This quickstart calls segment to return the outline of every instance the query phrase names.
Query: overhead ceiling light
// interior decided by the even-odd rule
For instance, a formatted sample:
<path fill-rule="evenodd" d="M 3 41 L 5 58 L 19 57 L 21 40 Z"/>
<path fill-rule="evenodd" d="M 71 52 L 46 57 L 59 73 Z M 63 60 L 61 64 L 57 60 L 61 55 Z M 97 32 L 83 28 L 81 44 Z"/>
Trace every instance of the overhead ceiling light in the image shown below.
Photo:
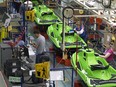
<path fill-rule="evenodd" d="M 116 9 L 116 4 L 115 0 L 114 1 L 112 0 L 111 3 L 111 7 L 112 9 Z"/>
<path fill-rule="evenodd" d="M 94 7 L 95 3 L 95 1 L 93 0 L 89 0 L 85 2 L 86 5 L 90 7 Z"/>
<path fill-rule="evenodd" d="M 99 3 L 102 3 L 102 0 L 95 0 Z"/>
<path fill-rule="evenodd" d="M 111 6 L 111 0 L 102 0 L 102 5 L 106 8 L 110 8 Z"/>

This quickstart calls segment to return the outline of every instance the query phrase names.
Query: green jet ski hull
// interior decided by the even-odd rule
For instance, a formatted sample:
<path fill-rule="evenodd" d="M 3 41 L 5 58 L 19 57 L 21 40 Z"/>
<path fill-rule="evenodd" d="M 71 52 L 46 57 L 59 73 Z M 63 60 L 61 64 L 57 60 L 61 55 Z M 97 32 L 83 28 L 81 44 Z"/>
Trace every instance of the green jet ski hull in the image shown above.
<path fill-rule="evenodd" d="M 84 47 L 87 46 L 86 44 L 81 37 L 74 32 L 69 32 L 73 29 L 69 26 L 67 25 L 66 25 L 65 29 L 66 27 L 65 32 L 65 48 L 77 48 L 75 47 L 81 48 L 83 45 Z M 49 37 L 54 44 L 57 48 L 61 48 L 62 36 L 62 25 L 64 24 L 60 23 L 55 23 L 57 24 L 50 25 L 48 28 L 47 33 Z"/>
<path fill-rule="evenodd" d="M 78 74 L 87 85 L 89 87 L 116 87 L 116 70 L 111 66 L 110 66 L 104 58 L 100 58 L 99 56 L 95 54 L 94 50 L 90 49 L 89 50 L 87 49 L 83 49 L 81 50 L 77 53 L 75 53 L 73 54 L 71 59 L 71 63 L 73 67 L 77 72 Z"/>
<path fill-rule="evenodd" d="M 36 18 L 35 16 L 35 22 L 39 25 L 50 25 L 57 22 L 61 22 L 61 21 L 58 16 L 55 15 L 53 11 L 53 10 L 50 9 L 44 5 L 40 5 L 35 7 L 34 8 Z"/>

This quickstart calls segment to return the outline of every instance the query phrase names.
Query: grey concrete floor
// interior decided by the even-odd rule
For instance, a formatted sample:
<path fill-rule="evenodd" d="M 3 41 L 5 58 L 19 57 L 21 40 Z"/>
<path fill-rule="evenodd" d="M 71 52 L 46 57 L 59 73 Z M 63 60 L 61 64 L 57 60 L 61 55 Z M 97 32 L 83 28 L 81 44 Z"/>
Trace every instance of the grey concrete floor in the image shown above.
<path fill-rule="evenodd" d="M 5 81 L 4 77 L 1 71 L 0 72 L 0 87 L 7 87 L 7 85 Z"/>

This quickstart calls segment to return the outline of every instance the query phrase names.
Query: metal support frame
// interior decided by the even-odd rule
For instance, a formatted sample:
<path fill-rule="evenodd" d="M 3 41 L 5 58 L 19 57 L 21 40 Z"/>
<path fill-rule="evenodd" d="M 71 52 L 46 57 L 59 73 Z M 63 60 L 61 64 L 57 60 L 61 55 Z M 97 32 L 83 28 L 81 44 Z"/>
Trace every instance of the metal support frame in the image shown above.
<path fill-rule="evenodd" d="M 116 16 L 116 14 L 112 15 L 73 15 L 76 17 L 97 17 L 102 18 L 107 17 Z"/>
<path fill-rule="evenodd" d="M 74 77 L 73 72 L 74 74 L 74 71 L 72 67 L 68 67 L 64 68 L 54 68 L 50 69 L 50 71 L 61 70 L 66 70 L 71 69 L 72 71 L 71 76 L 72 74 L 71 83 L 71 87 L 74 87 L 74 82 L 73 84 L 74 80 L 73 82 Z M 55 87 L 54 85 L 53 87 Z M 53 83 L 54 83 L 54 82 L 53 81 Z"/>
<path fill-rule="evenodd" d="M 71 76 L 72 74 L 71 83 L 71 87 L 74 87 L 74 82 L 73 84 L 74 80 L 74 74 L 73 76 L 74 71 L 72 67 L 59 68 L 57 68 L 55 67 L 56 63 L 56 53 L 53 51 L 48 51 L 45 53 L 53 53 L 53 68 L 50 69 L 50 71 L 61 70 L 67 70 L 71 69 L 72 71 Z M 55 87 L 55 81 L 53 81 L 53 87 Z"/>
<path fill-rule="evenodd" d="M 84 4 L 84 2 L 79 2 L 78 0 L 74 0 L 76 4 L 77 3 L 79 5 L 83 7 L 85 7 L 83 9 L 80 9 L 80 10 L 88 10 L 94 14 L 96 15 L 74 15 L 74 17 L 99 17 L 99 18 L 103 18 L 106 23 L 109 24 L 111 23 L 111 24 L 113 23 L 114 24 L 116 25 L 116 23 L 112 22 L 109 21 L 109 17 L 114 16 L 116 17 L 116 14 L 113 14 L 113 15 L 110 14 L 107 14 L 107 15 L 99 15 L 96 10 L 103 10 L 104 11 L 105 10 L 109 11 L 109 10 L 116 10 L 116 9 L 108 8 L 105 9 L 104 7 L 103 9 L 100 8 L 100 9 L 90 8 L 89 6 L 86 5 L 86 4 Z M 74 8 L 74 10 L 78 10 Z M 106 19 L 105 17 L 107 17 Z M 79 9 L 78 9 L 79 10 Z M 108 18 L 108 19 L 107 19 Z"/>
<path fill-rule="evenodd" d="M 62 40 L 62 44 L 61 48 L 63 52 L 61 53 L 63 54 L 62 58 L 64 58 L 65 46 L 65 18 L 68 19 L 72 18 L 73 16 L 74 11 L 73 8 L 69 7 L 65 7 L 64 9 L 63 7 L 63 13 L 62 11 L 63 15 L 62 13 L 63 17 L 63 22 L 62 31 L 63 35 Z M 72 67 L 70 68 L 55 68 L 56 63 L 55 60 L 56 57 L 54 53 L 54 55 L 53 68 L 49 70 L 64 70 L 71 69 L 72 71 L 71 85 L 71 87 L 74 87 L 73 78 L 74 80 L 73 72 L 74 72 Z M 71 13 L 73 14 L 69 16 L 71 17 L 67 17 L 67 15 L 65 15 L 65 14 L 66 9 L 71 9 L 73 13 Z M 55 87 L 55 83 L 54 85 L 55 81 L 53 81 L 53 87 Z"/>
<path fill-rule="evenodd" d="M 62 13 L 63 17 L 63 22 L 62 31 L 63 35 L 62 40 L 62 44 L 61 48 L 63 52 L 61 53 L 63 54 L 62 58 L 64 58 L 65 46 L 65 19 L 69 19 L 68 20 L 72 18 L 74 13 L 74 11 L 72 7 L 67 7 L 63 8 L 63 13 L 62 11 L 63 15 Z M 65 12 L 66 11 L 70 10 L 68 9 L 72 10 L 72 14 L 70 13 L 72 15 L 68 16 L 67 15 Z"/>
<path fill-rule="evenodd" d="M 23 16 L 23 27 L 25 31 L 25 37 L 24 35 L 25 39 L 25 45 L 29 44 L 28 43 L 27 38 L 28 34 L 27 36 L 28 32 L 28 25 L 27 27 L 28 23 L 29 22 L 26 22 L 25 18 L 25 14 L 26 8 L 24 4 Z M 28 3 L 27 2 L 27 4 L 28 4 Z"/>
<path fill-rule="evenodd" d="M 69 3 L 66 2 L 63 2 L 66 3 L 69 6 L 73 8 L 75 12 L 76 10 L 88 10 L 93 13 L 92 14 L 94 14 L 94 15 L 74 15 L 74 17 L 96 17 L 96 18 L 99 17 L 99 18 L 103 18 L 103 20 L 106 24 L 109 24 L 109 25 L 116 25 L 116 23 L 113 22 L 113 21 L 111 21 L 109 19 L 112 16 L 112 17 L 116 17 L 116 14 L 108 14 L 106 15 L 105 13 L 104 15 L 99 15 L 97 11 L 99 11 L 99 10 L 103 10 L 103 13 L 104 11 L 111 11 L 112 10 L 113 11 L 113 10 L 116 10 L 116 9 L 113 9 L 113 8 L 107 8 L 105 9 L 105 8 L 99 8 L 97 9 L 97 8 L 92 8 L 86 5 L 85 3 L 82 2 L 79 2 L 80 1 L 74 0 L 74 1 L 76 4 L 80 5 L 81 7 L 84 7 L 84 8 L 80 8 L 78 9 L 78 8 L 75 8 L 70 5 L 69 5 Z M 65 8 L 66 6 L 62 6 L 58 4 L 58 2 L 57 2 L 58 7 Z M 96 11 L 96 10 L 98 10 Z M 62 1 L 62 0 L 61 0 Z"/>
<path fill-rule="evenodd" d="M 103 18 L 104 22 L 107 22 L 105 23 L 111 25 L 116 26 L 116 23 L 113 22 L 109 20 L 108 21 L 109 17 L 114 16 L 116 17 L 116 13 L 115 15 L 74 15 L 74 17 L 92 17 L 99 18 Z"/>
<path fill-rule="evenodd" d="M 67 70 L 71 69 L 72 71 L 71 76 L 72 74 L 71 83 L 71 87 L 74 87 L 74 82 L 73 84 L 74 80 L 73 82 L 74 78 L 74 74 L 73 76 L 74 71 L 72 67 L 59 68 L 57 68 L 55 67 L 56 63 L 55 59 L 56 61 L 56 54 L 53 50 L 53 52 L 49 52 L 49 53 L 53 53 L 54 54 L 53 61 L 53 68 L 50 69 L 50 71 L 61 70 Z M 55 81 L 53 81 L 53 87 L 55 87 Z M 48 53 L 48 52 L 47 51 L 47 53 Z"/>
<path fill-rule="evenodd" d="M 61 53 L 63 54 L 62 58 L 64 58 L 65 45 L 65 25 L 64 16 L 63 19 L 63 24 L 62 31 L 63 35 L 62 40 L 62 47 L 61 47 L 63 52 Z"/>

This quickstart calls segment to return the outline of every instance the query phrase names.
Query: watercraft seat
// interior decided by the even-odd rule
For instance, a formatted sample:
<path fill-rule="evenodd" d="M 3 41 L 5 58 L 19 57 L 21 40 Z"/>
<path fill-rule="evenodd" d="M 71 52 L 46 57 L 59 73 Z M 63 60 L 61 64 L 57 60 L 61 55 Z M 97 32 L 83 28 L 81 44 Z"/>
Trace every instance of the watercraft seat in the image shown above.
<path fill-rule="evenodd" d="M 43 11 L 42 16 L 47 15 L 52 15 L 54 13 L 52 12 L 44 12 Z"/>
<path fill-rule="evenodd" d="M 104 66 L 100 64 L 95 64 L 97 65 L 91 65 L 91 69 L 92 71 L 95 70 L 102 70 L 110 68 L 109 67 L 109 65 L 105 66 Z"/>
<path fill-rule="evenodd" d="M 110 68 L 109 67 L 109 65 L 104 66 L 103 64 L 99 64 L 99 63 L 96 59 L 95 54 L 94 56 L 94 51 L 90 50 L 87 50 L 84 54 L 85 57 L 86 55 L 86 60 L 88 65 L 92 71 L 95 70 L 102 70 Z"/>

